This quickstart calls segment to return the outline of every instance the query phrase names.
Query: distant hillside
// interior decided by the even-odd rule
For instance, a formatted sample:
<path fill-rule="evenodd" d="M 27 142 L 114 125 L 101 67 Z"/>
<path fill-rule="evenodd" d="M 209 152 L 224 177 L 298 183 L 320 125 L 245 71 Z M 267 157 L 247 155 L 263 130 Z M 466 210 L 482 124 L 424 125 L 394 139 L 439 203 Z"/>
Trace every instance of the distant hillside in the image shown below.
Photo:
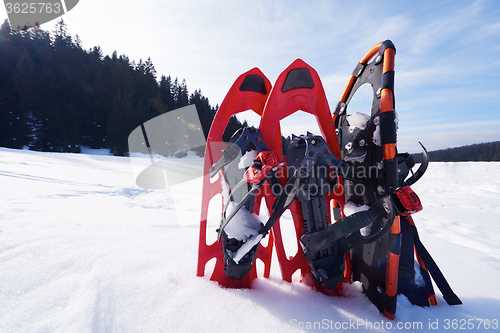
<path fill-rule="evenodd" d="M 430 161 L 439 162 L 450 162 L 473 161 L 500 161 L 500 140 L 495 142 L 477 144 L 459 147 L 440 150 L 432 151 L 428 153 Z M 422 153 L 413 155 L 416 162 L 419 163 L 422 158 Z"/>

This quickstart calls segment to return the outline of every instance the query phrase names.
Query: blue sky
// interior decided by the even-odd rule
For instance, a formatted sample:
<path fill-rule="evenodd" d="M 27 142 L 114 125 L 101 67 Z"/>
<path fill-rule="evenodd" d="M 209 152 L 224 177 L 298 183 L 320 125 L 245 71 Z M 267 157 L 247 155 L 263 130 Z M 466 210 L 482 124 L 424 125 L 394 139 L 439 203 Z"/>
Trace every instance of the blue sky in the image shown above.
<path fill-rule="evenodd" d="M 77 6 L 63 17 L 68 25 L 70 34 L 79 35 L 86 49 L 99 44 L 107 55 L 116 50 L 120 54 L 127 54 L 131 60 L 151 58 L 159 75 L 164 74 L 186 79 L 189 91 L 200 89 L 213 105 L 221 103 L 228 89 L 240 74 L 254 67 L 259 67 L 272 82 L 295 58 L 301 58 L 317 70 L 321 78 L 332 110 L 336 104 L 354 67 L 369 49 L 380 41 L 391 39 L 397 47 L 395 92 L 397 109 L 399 116 L 399 150 L 417 152 L 419 139 L 430 150 L 476 143 L 500 140 L 500 2 L 495 0 L 463 1 L 269 1 L 200 1 L 186 0 L 180 1 L 150 0 L 138 1 L 80 0 Z M 316 129 L 313 118 L 296 116 L 284 123 L 284 131 L 298 133 Z M 368 112 L 369 103 L 366 91 L 360 91 L 356 105 L 351 105 L 351 111 Z M 55 21 L 41 26 L 51 31 Z M 3 17 L 7 16 L 2 6 Z"/>

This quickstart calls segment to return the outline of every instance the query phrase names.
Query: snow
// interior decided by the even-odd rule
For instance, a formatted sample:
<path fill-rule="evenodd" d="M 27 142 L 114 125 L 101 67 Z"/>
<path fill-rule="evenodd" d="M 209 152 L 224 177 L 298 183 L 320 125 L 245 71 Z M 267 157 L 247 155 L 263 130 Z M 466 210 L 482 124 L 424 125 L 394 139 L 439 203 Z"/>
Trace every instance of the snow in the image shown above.
<path fill-rule="evenodd" d="M 238 164 L 238 168 L 240 169 L 244 169 L 250 167 L 255 159 L 256 159 L 258 155 L 258 151 L 256 150 L 251 150 L 247 152 L 241 157 L 240 156 L 240 160 Z"/>
<path fill-rule="evenodd" d="M 238 264 L 241 259 L 249 252 L 250 252 L 252 248 L 256 245 L 260 243 L 263 238 L 264 234 L 258 234 L 258 235 L 254 237 L 250 237 L 248 241 L 243 244 L 236 252 L 234 255 L 233 260 Z"/>
<path fill-rule="evenodd" d="M 81 152 L 82 154 L 97 155 L 113 156 L 109 151 L 108 149 L 95 149 L 84 146 L 80 146 Z"/>
<path fill-rule="evenodd" d="M 224 228 L 224 230 L 228 237 L 243 241 L 247 241 L 248 239 L 253 237 L 254 240 L 262 226 L 262 222 L 259 217 L 255 213 L 248 211 L 243 205 L 236 213 Z M 227 203 L 226 217 L 230 216 L 236 207 L 238 205 L 232 200 L 230 200 L 230 185 L 224 180 L 222 180 L 222 196 L 225 204 Z M 245 171 L 245 169 L 251 166 L 258 154 L 257 150 L 250 150 L 240 157 L 238 163 L 238 169 L 240 169 L 242 176 Z M 250 243 L 248 243 L 244 250 L 248 247 L 248 251 L 244 252 L 238 251 L 241 255 L 242 258 L 252 247 L 258 243 L 258 240 L 255 244 L 249 247 Z M 233 257 L 237 263 L 238 263 L 241 258 Z M 238 221 L 237 224 L 233 222 Z M 247 192 L 245 189 L 245 195 Z"/>
<path fill-rule="evenodd" d="M 241 207 L 224 229 L 229 238 L 233 238 L 238 240 L 247 241 L 250 237 L 258 235 L 258 231 L 261 229 L 262 223 L 258 215 L 248 211 L 245 207 Z M 236 204 L 233 200 L 228 203 L 228 208 L 226 212 L 226 216 L 229 216 L 235 208 Z"/>
<path fill-rule="evenodd" d="M 361 129 L 359 130 L 363 130 L 365 129 L 370 118 L 366 115 L 360 112 L 357 111 L 347 116 L 347 120 L 349 124 L 349 131 L 352 133 L 357 128 Z"/>
<path fill-rule="evenodd" d="M 358 212 L 365 211 L 367 211 L 370 207 L 367 205 L 358 205 L 352 202 L 346 202 L 344 206 L 343 211 L 346 217 Z M 359 230 L 362 236 L 366 236 L 370 235 L 372 224 L 370 224 L 365 227 Z"/>
<path fill-rule="evenodd" d="M 421 273 L 420 267 L 416 260 L 414 263 L 414 267 L 415 275 L 414 281 L 417 286 L 424 287 L 426 284 L 422 274 Z"/>
<path fill-rule="evenodd" d="M 421 239 L 464 304 L 452 307 L 447 305 L 437 290 L 438 306 L 430 308 L 412 306 L 404 296 L 399 296 L 395 322 L 386 320 L 362 293 L 359 283 L 344 286 L 341 296 L 327 296 L 298 283 L 286 283 L 281 280 L 278 266 L 273 264 L 270 279 L 259 278 L 249 290 L 223 289 L 206 277 L 196 277 L 198 230 L 201 193 L 201 178 L 160 190 L 146 190 L 138 187 L 128 158 L 99 155 L 46 153 L 0 148 L 0 332 L 242 332 L 361 331 L 393 332 L 404 331 L 443 331 L 448 326 L 466 323 L 467 331 L 493 331 L 500 318 L 500 289 L 497 285 L 500 269 L 500 228 L 498 218 L 500 211 L 500 163 L 430 163 L 427 173 L 413 188 L 422 200 L 425 209 L 414 216 Z M 421 323 L 423 329 L 411 329 L 412 324 Z M 282 224 L 292 223 L 290 218 L 283 218 Z M 208 225 L 215 231 L 219 224 Z M 285 241 L 291 237 L 284 233 Z"/>
<path fill-rule="evenodd" d="M 375 117 L 373 121 L 376 126 L 376 128 L 373 134 L 373 138 L 372 139 L 374 144 L 378 146 L 381 146 L 380 128 L 379 121 L 379 116 Z"/>
<path fill-rule="evenodd" d="M 352 202 L 347 202 L 344 206 L 343 213 L 344 211 L 345 216 L 349 216 L 355 213 L 368 210 L 370 207 L 367 205 L 358 205 Z"/>

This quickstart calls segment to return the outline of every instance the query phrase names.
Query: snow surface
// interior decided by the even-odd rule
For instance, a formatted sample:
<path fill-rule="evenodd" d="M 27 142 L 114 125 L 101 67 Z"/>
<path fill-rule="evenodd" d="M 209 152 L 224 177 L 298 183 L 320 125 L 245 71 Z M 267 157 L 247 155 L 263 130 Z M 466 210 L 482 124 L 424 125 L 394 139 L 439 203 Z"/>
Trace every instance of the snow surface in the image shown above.
<path fill-rule="evenodd" d="M 224 229 L 229 238 L 232 238 L 243 241 L 247 241 L 251 237 L 257 236 L 259 231 L 261 227 L 261 221 L 259 217 L 255 214 L 249 211 L 243 206 L 238 211 Z M 228 208 L 226 212 L 226 216 L 228 216 L 232 213 L 236 206 L 236 204 L 233 200 L 228 203 Z"/>
<path fill-rule="evenodd" d="M 378 116 L 374 118 L 374 123 L 376 126 L 376 128 L 373 134 L 373 138 L 372 139 L 374 144 L 378 146 L 381 146 L 380 127 L 379 122 L 379 118 Z"/>
<path fill-rule="evenodd" d="M 358 205 L 352 202 L 346 202 L 343 208 L 343 211 L 346 217 L 358 212 L 365 211 L 369 210 L 370 207 L 367 205 Z M 372 224 L 367 225 L 367 226 L 360 229 L 360 232 L 362 236 L 369 236 L 371 231 L 372 225 Z"/>
<path fill-rule="evenodd" d="M 431 308 L 412 306 L 403 296 L 399 296 L 396 321 L 388 322 L 361 293 L 359 283 L 345 286 L 341 297 L 327 296 L 298 283 L 286 283 L 281 280 L 277 263 L 272 266 L 271 279 L 257 279 L 252 290 L 223 289 L 206 277 L 196 277 L 201 179 L 170 187 L 170 191 L 137 188 L 128 158 L 97 155 L 46 153 L 0 148 L 0 332 L 279 332 L 320 331 L 408 331 L 413 322 L 422 323 L 422 331 L 445 331 L 446 324 L 469 322 L 475 327 L 466 331 L 494 331 L 490 321 L 500 319 L 500 289 L 498 285 L 500 269 L 500 163 L 431 163 L 426 174 L 413 188 L 423 201 L 424 210 L 414 216 L 422 240 L 464 305 L 449 307 L 436 289 L 439 305 Z M 286 215 L 282 222 L 285 239 L 292 240 L 288 231 L 292 220 Z M 489 319 L 490 330 L 478 329 L 481 319 Z M 215 232 L 219 219 L 209 225 Z M 439 325 L 439 330 L 429 328 L 430 323 Z"/>
<path fill-rule="evenodd" d="M 365 129 L 370 118 L 366 115 L 360 112 L 357 111 L 347 116 L 347 120 L 349 124 L 349 130 L 352 134 L 356 128 L 360 128 L 360 130 L 364 130 Z"/>
<path fill-rule="evenodd" d="M 344 206 L 343 211 L 345 215 L 345 216 L 349 216 L 355 213 L 363 211 L 367 211 L 370 207 L 367 205 L 359 205 L 352 202 L 347 202 Z"/>

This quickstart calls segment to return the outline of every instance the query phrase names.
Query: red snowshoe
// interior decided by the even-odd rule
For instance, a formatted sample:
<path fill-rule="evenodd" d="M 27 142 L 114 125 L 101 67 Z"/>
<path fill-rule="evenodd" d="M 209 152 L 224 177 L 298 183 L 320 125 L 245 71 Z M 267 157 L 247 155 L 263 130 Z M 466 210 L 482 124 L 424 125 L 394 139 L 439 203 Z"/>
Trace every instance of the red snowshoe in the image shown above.
<path fill-rule="evenodd" d="M 202 277 L 205 273 L 205 266 L 210 259 L 216 258 L 215 266 L 210 279 L 217 281 L 223 286 L 240 288 L 250 286 L 251 281 L 257 277 L 255 265 L 251 266 L 250 272 L 242 279 L 228 278 L 224 272 L 225 264 L 222 244 L 219 240 L 211 244 L 207 244 L 207 232 L 215 233 L 215 229 L 207 230 L 208 209 L 210 201 L 223 193 L 224 168 L 235 161 L 241 153 L 241 148 L 233 149 L 239 146 L 224 144 L 222 137 L 230 117 L 240 112 L 252 110 L 261 116 L 272 85 L 257 67 L 240 76 L 232 86 L 218 110 L 208 135 L 204 158 L 203 191 L 201 210 L 199 252 L 197 275 Z M 264 264 L 263 277 L 269 277 L 273 240 L 271 234 L 267 247 L 259 246 L 256 255 Z M 259 212 L 260 201 L 256 199 L 253 211 Z M 212 181 L 211 176 L 217 177 L 218 174 L 220 179 Z M 225 207 L 221 206 L 221 213 Z"/>

